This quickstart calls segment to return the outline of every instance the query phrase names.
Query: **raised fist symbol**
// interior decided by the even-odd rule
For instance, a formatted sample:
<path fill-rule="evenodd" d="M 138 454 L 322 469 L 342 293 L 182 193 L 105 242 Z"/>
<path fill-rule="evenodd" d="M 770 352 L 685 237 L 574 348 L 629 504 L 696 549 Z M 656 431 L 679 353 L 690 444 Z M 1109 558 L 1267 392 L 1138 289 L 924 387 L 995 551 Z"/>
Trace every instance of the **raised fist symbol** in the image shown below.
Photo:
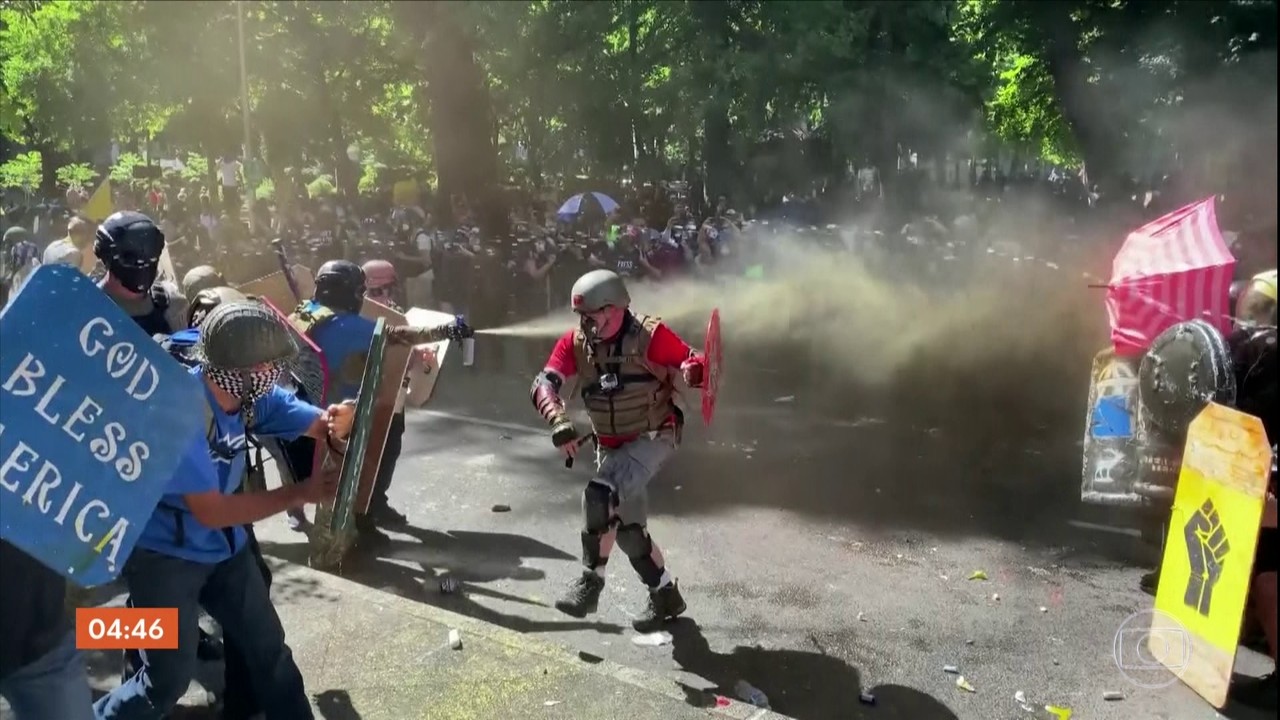
<path fill-rule="evenodd" d="M 1186 541 L 1191 571 L 1184 599 L 1185 604 L 1205 616 L 1209 615 L 1212 592 L 1221 576 L 1224 560 L 1231 549 L 1219 514 L 1211 500 L 1207 499 L 1204 503 L 1192 516 L 1184 528 L 1184 537 Z"/>

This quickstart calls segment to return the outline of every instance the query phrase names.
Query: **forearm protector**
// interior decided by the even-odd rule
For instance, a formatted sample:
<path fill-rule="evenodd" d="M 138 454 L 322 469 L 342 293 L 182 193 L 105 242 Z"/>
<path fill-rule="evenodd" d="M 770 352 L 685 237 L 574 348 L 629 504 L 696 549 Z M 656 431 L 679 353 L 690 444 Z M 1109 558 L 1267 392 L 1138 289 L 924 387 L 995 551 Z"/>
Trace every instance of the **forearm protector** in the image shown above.
<path fill-rule="evenodd" d="M 531 388 L 531 399 L 534 406 L 545 420 L 553 427 L 565 421 L 567 417 L 564 403 L 560 395 L 563 380 L 558 374 L 544 370 L 536 375 Z"/>
<path fill-rule="evenodd" d="M 398 326 L 391 329 L 389 336 L 390 341 L 400 344 L 415 345 L 434 343 L 449 340 L 459 340 L 468 338 L 473 336 L 474 332 L 470 327 L 460 322 L 454 322 L 434 327 Z"/>

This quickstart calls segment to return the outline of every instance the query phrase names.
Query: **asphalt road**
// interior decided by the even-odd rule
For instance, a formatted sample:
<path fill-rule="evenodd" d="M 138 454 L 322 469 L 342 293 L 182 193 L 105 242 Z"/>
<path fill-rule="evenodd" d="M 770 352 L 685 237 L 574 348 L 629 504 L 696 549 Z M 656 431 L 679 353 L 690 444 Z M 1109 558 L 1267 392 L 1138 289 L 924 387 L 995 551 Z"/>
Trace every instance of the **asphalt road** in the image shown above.
<path fill-rule="evenodd" d="M 352 579 L 524 632 L 544 634 L 585 654 L 680 677 L 696 704 L 710 691 L 728 694 L 740 678 L 765 691 L 776 710 L 802 720 L 872 718 L 993 720 L 1032 717 L 1014 698 L 1020 690 L 1031 704 L 1071 707 L 1074 718 L 1195 720 L 1221 716 L 1179 683 L 1154 691 L 1130 683 L 1114 664 L 1114 639 L 1127 617 L 1152 605 L 1136 587 L 1143 555 L 1129 536 L 1086 531 L 1068 523 L 1077 514 L 1079 422 L 1042 404 L 1022 413 L 996 412 L 950 393 L 948 403 L 971 402 L 951 414 L 919 399 L 930 394 L 929 382 L 908 393 L 863 395 L 771 368 L 764 358 L 731 376 L 713 429 L 691 421 L 680 452 L 652 485 L 653 532 L 690 605 L 686 618 L 672 626 L 673 644 L 646 648 L 635 644 L 628 620 L 643 607 L 643 590 L 621 553 L 613 560 L 599 615 L 580 621 L 560 615 L 550 604 L 579 569 L 579 494 L 589 470 L 563 468 L 527 400 L 529 374 L 548 344 L 483 341 L 472 369 L 447 362 L 444 381 L 428 411 L 412 411 L 391 498 L 412 522 L 379 557 L 356 557 L 343 570 Z M 304 539 L 276 519 L 258 526 L 265 553 L 305 562 Z M 1260 675 L 1270 662 L 1243 650 L 1237 670 Z M 440 594 L 438 578 L 449 573 L 462 582 L 459 594 Z M 976 692 L 964 692 L 944 666 L 955 666 Z M 1234 709 L 1225 716 L 1244 720 L 1265 715 Z M 859 703 L 863 690 L 878 697 L 875 708 Z M 1104 700 L 1107 691 L 1120 691 L 1124 700 Z"/>

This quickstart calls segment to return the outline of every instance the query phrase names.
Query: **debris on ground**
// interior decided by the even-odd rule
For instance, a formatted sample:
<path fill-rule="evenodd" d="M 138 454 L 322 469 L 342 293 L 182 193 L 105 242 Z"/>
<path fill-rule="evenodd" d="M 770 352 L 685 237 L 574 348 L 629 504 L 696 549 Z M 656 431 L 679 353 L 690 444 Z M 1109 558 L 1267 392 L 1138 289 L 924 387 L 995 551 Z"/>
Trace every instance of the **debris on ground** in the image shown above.
<path fill-rule="evenodd" d="M 945 673 L 958 675 L 960 671 L 957 666 L 951 665 L 945 665 L 943 668 L 943 672 Z"/>
<path fill-rule="evenodd" d="M 991 597 L 992 600 L 998 602 L 1000 601 L 1000 595 L 997 593 L 993 593 Z"/>
<path fill-rule="evenodd" d="M 988 578 L 987 574 L 982 570 L 976 570 L 967 578 L 970 580 L 987 580 Z"/>
<path fill-rule="evenodd" d="M 1039 612 L 1043 613 L 1047 613 L 1048 609 L 1046 606 L 1040 606 L 1039 608 Z"/>
<path fill-rule="evenodd" d="M 511 506 L 504 504 L 496 504 L 491 507 L 492 512 L 499 513 L 511 512 Z"/>
<path fill-rule="evenodd" d="M 735 685 L 735 692 L 741 700 L 759 708 L 770 709 L 769 701 L 765 693 L 744 680 L 739 680 Z"/>
<path fill-rule="evenodd" d="M 543 703 L 544 707 L 552 707 L 560 704 L 564 701 L 556 700 L 548 700 Z"/>
<path fill-rule="evenodd" d="M 792 402 L 797 398 L 793 395 L 788 395 L 775 398 L 774 401 L 776 403 L 788 403 Z"/>
<path fill-rule="evenodd" d="M 457 650 L 462 648 L 462 640 L 460 630 L 456 629 L 450 629 L 448 636 L 449 645 L 452 649 Z"/>
<path fill-rule="evenodd" d="M 962 676 L 959 676 L 956 681 L 956 686 L 961 690 L 971 693 L 976 693 L 976 689 Z"/>
<path fill-rule="evenodd" d="M 876 701 L 875 695 L 869 692 L 864 691 L 860 693 L 859 699 L 863 704 L 870 705 L 875 705 Z"/>
<path fill-rule="evenodd" d="M 641 646 L 656 647 L 666 645 L 672 642 L 673 637 L 670 632 L 662 631 L 652 633 L 633 636 L 631 641 L 636 645 Z"/>
<path fill-rule="evenodd" d="M 856 619 L 861 622 L 866 622 L 867 620 L 865 613 L 861 611 L 859 611 L 856 616 Z"/>
<path fill-rule="evenodd" d="M 1106 701 L 1117 701 L 1125 699 L 1125 695 L 1122 691 L 1110 690 L 1103 692 L 1103 699 Z"/>
<path fill-rule="evenodd" d="M 450 575 L 446 575 L 440 578 L 439 585 L 440 592 L 443 594 L 452 594 L 458 590 L 460 585 L 459 581 L 454 577 Z"/>

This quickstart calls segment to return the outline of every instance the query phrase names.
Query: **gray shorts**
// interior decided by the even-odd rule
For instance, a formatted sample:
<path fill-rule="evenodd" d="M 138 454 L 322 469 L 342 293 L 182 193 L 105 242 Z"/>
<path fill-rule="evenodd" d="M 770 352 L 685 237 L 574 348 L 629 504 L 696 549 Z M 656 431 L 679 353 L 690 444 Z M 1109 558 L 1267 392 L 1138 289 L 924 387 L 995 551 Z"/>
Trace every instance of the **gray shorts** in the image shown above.
<path fill-rule="evenodd" d="M 673 454 L 676 447 L 676 434 L 674 430 L 663 430 L 642 435 L 618 448 L 597 447 L 597 470 L 591 482 L 607 485 L 617 498 L 618 504 L 613 513 L 622 524 L 646 525 L 648 517 L 648 500 L 647 487 L 650 481 Z"/>

